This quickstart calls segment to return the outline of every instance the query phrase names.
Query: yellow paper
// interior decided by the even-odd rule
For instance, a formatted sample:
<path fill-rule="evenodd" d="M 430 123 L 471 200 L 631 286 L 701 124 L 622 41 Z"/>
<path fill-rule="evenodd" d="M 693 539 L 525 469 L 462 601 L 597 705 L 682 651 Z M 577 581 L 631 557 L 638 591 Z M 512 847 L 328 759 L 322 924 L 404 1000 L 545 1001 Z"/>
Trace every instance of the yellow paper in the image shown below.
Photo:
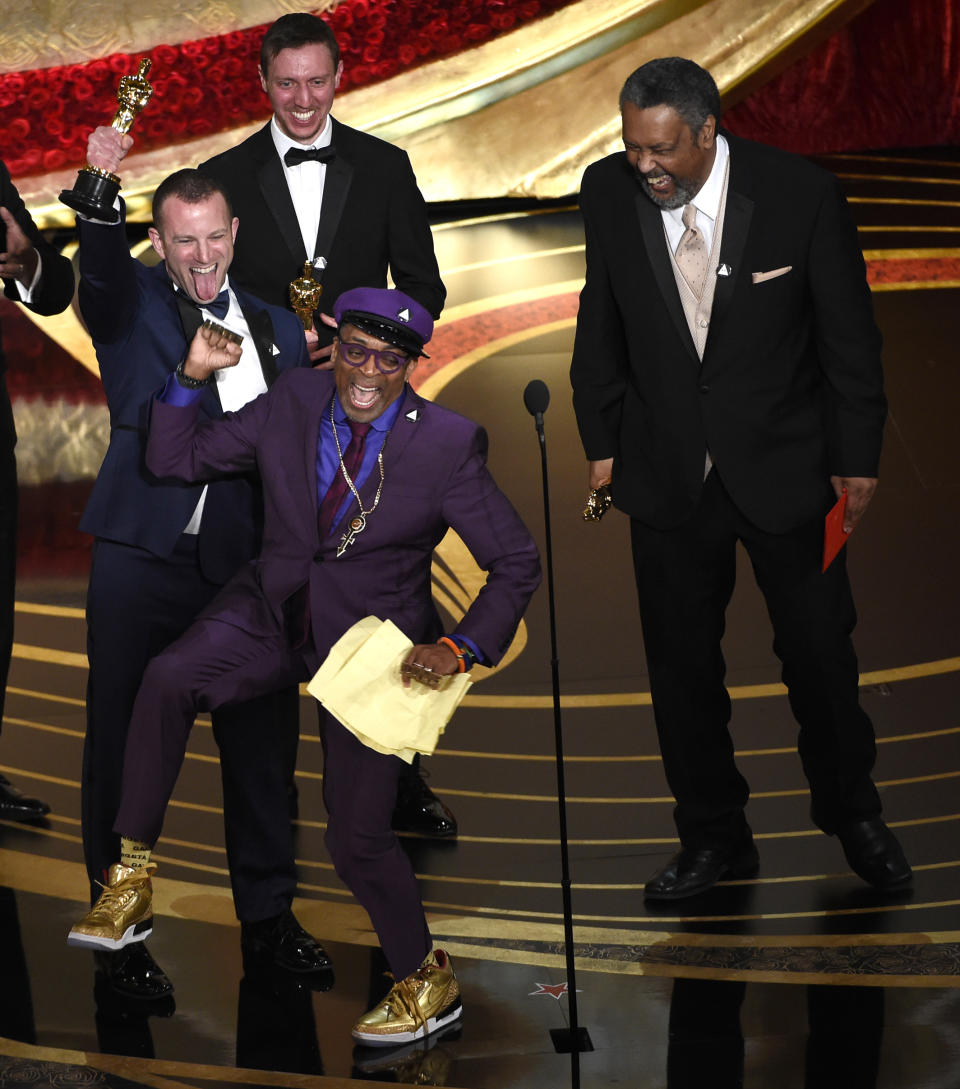
<path fill-rule="evenodd" d="M 446 680 L 438 690 L 415 682 L 404 688 L 400 674 L 400 664 L 414 644 L 390 621 L 368 616 L 350 628 L 333 647 L 325 661 L 307 686 L 308 691 L 364 744 L 378 752 L 395 755 L 410 763 L 417 752 L 429 755 L 435 750 L 439 737 L 472 683 L 469 674 L 456 674 Z"/>

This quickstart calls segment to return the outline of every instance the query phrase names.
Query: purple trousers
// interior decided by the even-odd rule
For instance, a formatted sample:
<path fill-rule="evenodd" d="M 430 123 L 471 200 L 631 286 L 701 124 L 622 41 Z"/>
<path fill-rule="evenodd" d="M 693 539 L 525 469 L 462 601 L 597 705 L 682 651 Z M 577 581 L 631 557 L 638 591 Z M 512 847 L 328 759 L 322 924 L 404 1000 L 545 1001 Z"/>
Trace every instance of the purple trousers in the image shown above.
<path fill-rule="evenodd" d="M 150 661 L 137 696 L 126 744 L 122 796 L 115 826 L 116 833 L 153 844 L 159 838 L 165 812 L 184 758 L 189 734 L 197 711 L 210 710 L 278 690 L 308 678 L 302 654 L 291 649 L 283 631 L 251 633 L 210 616 L 194 623 L 183 636 Z M 326 843 L 337 873 L 369 915 L 395 979 L 403 979 L 417 968 L 432 946 L 413 869 L 390 824 L 403 762 L 368 749 L 321 707 L 320 728 L 325 758 L 323 792 L 328 814 Z"/>

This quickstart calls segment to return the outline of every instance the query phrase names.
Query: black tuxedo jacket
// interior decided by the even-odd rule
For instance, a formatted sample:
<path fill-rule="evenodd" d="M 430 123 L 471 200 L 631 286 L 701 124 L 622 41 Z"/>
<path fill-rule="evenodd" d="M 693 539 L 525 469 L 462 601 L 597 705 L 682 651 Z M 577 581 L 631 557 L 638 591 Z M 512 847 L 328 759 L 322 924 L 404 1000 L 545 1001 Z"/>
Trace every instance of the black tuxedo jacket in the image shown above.
<path fill-rule="evenodd" d="M 822 514 L 830 498 L 829 475 L 876 476 L 886 407 L 882 386 L 880 343 L 855 228 L 835 178 L 804 159 L 727 135 L 731 156 L 727 202 L 718 265 L 726 265 L 729 275 L 719 276 L 702 365 L 694 348 L 677 290 L 659 209 L 643 194 L 622 151 L 588 167 L 579 197 L 585 223 L 587 272 L 581 298 L 571 375 L 578 426 L 588 460 L 614 457 L 612 490 L 617 507 L 655 528 L 672 528 L 692 515 L 701 491 L 706 448 L 733 501 L 754 524 L 768 532 L 785 532 Z"/>
<path fill-rule="evenodd" d="M 12 182 L 6 165 L 0 160 L 0 205 L 8 210 L 40 254 L 42 266 L 41 275 L 33 300 L 28 307 L 37 313 L 47 315 L 62 312 L 70 305 L 74 292 L 74 276 L 71 262 L 46 241 L 38 230 Z M 0 400 L 0 446 L 4 451 L 15 444 L 15 432 L 12 417 L 7 399 L 4 395 Z M 6 297 L 20 302 L 17 280 L 3 279 L 3 290 Z M 0 220 L 0 252 L 7 252 L 6 233 Z M 6 370 L 6 358 L 0 341 L 0 381 Z"/>
<path fill-rule="evenodd" d="M 323 295 L 318 310 L 330 314 L 336 298 L 344 291 L 359 286 L 385 287 L 389 268 L 396 286 L 420 302 L 435 318 L 439 316 L 446 294 L 438 269 L 424 201 L 406 153 L 395 146 L 334 121 L 332 139 L 337 157 L 327 165 L 316 251 L 328 261 L 322 277 Z M 230 277 L 266 302 L 289 308 L 288 284 L 301 274 L 307 255 L 284 173 L 285 168 L 276 151 L 268 123 L 243 143 L 201 164 L 200 169 L 220 181 L 229 192 L 239 227 Z M 333 332 L 315 319 L 322 343 L 330 340 Z"/>

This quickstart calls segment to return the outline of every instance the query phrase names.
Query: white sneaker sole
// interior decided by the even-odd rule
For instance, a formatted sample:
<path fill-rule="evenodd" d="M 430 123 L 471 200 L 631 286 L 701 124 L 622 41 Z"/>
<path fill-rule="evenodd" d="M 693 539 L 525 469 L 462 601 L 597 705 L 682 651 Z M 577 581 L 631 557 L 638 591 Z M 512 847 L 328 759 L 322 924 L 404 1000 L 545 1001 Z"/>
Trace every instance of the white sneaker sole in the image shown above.
<path fill-rule="evenodd" d="M 68 933 L 67 944 L 71 947 L 101 949 L 112 951 L 121 949 L 130 944 L 143 941 L 152 934 L 152 919 L 143 920 L 130 926 L 119 939 L 113 939 L 106 937 L 100 937 L 72 930 Z"/>
<path fill-rule="evenodd" d="M 455 1006 L 428 1020 L 425 1026 L 410 1032 L 374 1033 L 365 1033 L 353 1028 L 352 1036 L 358 1042 L 371 1047 L 393 1047 L 421 1039 L 458 1020 L 462 1015 L 463 1009 L 462 1004 L 458 998 Z"/>

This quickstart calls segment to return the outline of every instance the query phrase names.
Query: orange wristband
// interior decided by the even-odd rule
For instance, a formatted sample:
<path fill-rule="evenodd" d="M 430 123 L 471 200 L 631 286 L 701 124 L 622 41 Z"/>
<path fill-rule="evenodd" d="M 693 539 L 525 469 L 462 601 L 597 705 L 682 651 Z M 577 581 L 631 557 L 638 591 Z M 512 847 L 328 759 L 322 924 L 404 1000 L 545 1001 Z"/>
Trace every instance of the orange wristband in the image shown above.
<path fill-rule="evenodd" d="M 466 663 L 463 651 L 453 640 L 446 636 L 441 636 L 437 641 L 437 645 L 445 645 L 454 652 L 457 658 L 458 666 L 458 672 L 463 673 L 466 671 Z"/>

